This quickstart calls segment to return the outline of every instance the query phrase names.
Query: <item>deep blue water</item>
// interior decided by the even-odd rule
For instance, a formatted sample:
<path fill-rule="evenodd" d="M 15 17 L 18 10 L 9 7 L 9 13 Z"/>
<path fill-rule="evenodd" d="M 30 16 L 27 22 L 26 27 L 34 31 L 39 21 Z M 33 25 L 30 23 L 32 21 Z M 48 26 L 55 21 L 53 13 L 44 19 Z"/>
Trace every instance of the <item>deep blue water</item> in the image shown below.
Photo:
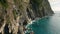
<path fill-rule="evenodd" d="M 27 28 L 30 28 L 30 30 L 28 29 L 26 34 L 29 34 L 32 30 L 34 33 L 35 34 L 60 34 L 60 14 L 53 14 L 55 15 L 45 17 L 37 20 L 31 24 L 29 24 L 28 23 Z"/>

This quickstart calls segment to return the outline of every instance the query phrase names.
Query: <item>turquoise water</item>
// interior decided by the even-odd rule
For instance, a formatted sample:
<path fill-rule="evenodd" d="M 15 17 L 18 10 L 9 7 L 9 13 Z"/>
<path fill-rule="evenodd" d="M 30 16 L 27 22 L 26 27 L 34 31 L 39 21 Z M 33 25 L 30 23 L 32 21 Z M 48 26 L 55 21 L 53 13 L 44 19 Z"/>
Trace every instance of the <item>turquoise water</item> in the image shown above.
<path fill-rule="evenodd" d="M 43 19 L 39 19 L 35 21 L 31 24 L 28 24 L 27 27 L 28 28 L 30 28 L 30 30 L 28 29 L 26 32 L 26 34 L 29 34 L 32 30 L 34 33 L 35 34 L 60 34 L 60 15 L 58 14 L 54 14 L 54 15 L 42 18 Z"/>

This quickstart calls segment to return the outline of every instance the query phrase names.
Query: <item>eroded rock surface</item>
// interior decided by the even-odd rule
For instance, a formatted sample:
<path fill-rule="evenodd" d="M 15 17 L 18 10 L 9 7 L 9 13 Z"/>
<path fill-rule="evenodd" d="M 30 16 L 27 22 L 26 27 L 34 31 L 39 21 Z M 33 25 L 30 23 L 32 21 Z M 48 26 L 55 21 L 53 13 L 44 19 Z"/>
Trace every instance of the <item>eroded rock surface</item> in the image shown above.
<path fill-rule="evenodd" d="M 0 0 L 0 33 L 5 34 L 5 32 L 4 31 L 6 31 L 4 27 L 6 26 L 6 28 L 8 28 L 10 34 L 11 33 L 11 34 L 24 34 L 24 32 L 26 30 L 25 27 L 29 23 L 33 20 L 37 18 L 41 18 L 45 16 L 49 16 L 55 13 L 52 10 L 49 3 L 48 0 Z M 9 24 L 6 26 L 6 24 Z M 25 29 L 25 30 L 24 30 Z"/>

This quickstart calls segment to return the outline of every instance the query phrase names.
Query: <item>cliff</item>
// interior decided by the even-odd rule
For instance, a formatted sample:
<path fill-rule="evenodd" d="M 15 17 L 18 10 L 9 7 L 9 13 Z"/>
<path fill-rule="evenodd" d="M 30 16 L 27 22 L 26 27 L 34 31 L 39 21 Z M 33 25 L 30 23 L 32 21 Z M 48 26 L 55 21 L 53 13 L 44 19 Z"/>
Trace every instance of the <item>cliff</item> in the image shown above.
<path fill-rule="evenodd" d="M 27 9 L 28 15 L 31 19 L 34 19 L 39 17 L 40 18 L 46 16 L 52 15 L 54 13 L 51 8 L 49 3 L 48 0 L 31 0 Z"/>
<path fill-rule="evenodd" d="M 5 31 L 5 28 L 8 28 L 8 30 L 10 34 L 12 32 L 13 34 L 17 34 L 18 31 L 20 33 L 21 32 L 21 34 L 24 34 L 24 29 L 27 24 L 28 23 L 32 20 L 36 19 L 36 18 L 41 18 L 45 16 L 49 16 L 55 13 L 52 10 L 49 3 L 48 0 L 0 0 L 0 32 L 2 32 L 2 34 L 7 33 L 8 34 L 7 32 L 4 32 Z M 7 25 L 7 26 L 6 26 Z M 6 27 L 5 26 L 6 26 Z M 24 28 L 23 27 L 24 27 Z M 13 32 L 12 31 L 13 31 Z M 19 31 L 20 31 L 20 32 Z"/>

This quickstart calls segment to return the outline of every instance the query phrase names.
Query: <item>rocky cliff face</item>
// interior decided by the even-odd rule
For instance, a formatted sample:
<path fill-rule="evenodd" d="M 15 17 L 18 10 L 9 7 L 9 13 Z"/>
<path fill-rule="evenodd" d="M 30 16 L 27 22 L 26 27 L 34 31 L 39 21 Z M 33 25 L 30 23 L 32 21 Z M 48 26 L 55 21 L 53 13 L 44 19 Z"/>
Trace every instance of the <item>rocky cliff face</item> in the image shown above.
<path fill-rule="evenodd" d="M 13 30 L 13 34 L 17 34 L 18 30 L 22 33 L 20 34 L 25 34 L 23 33 L 24 29 L 23 27 L 25 27 L 28 22 L 29 24 L 30 20 L 33 20 L 37 18 L 41 18 L 45 16 L 49 16 L 53 14 L 54 13 L 51 8 L 49 3 L 48 0 L 0 0 L 0 25 L 1 23 L 0 27 L 0 32 L 5 33 L 3 32 L 5 28 L 5 25 L 8 24 L 9 28 L 8 26 L 10 34 Z M 1 22 L 1 21 L 2 21 L 3 22 Z M 6 25 L 6 27 L 7 27 L 7 26 Z"/>
<path fill-rule="evenodd" d="M 40 18 L 46 16 L 52 15 L 53 13 L 53 12 L 48 1 L 49 0 L 27 0 L 29 1 L 25 0 L 26 1 L 20 1 L 22 2 L 20 8 L 21 6 L 20 11 L 22 11 L 22 15 L 27 16 L 26 20 L 27 19 L 29 18 L 33 20 L 36 18 Z"/>
<path fill-rule="evenodd" d="M 48 0 L 39 0 L 41 1 L 37 0 L 38 1 L 34 0 L 30 0 L 29 6 L 28 6 L 27 10 L 28 16 L 32 19 L 34 19 L 40 17 L 40 18 L 46 16 L 52 15 L 53 13 L 53 11 L 52 11 L 49 3 Z"/>
<path fill-rule="evenodd" d="M 21 0 L 20 3 L 17 3 L 18 2 L 20 1 L 17 1 L 16 4 L 17 5 L 19 6 L 17 6 L 21 13 L 21 14 L 23 17 L 24 18 L 27 20 L 31 19 L 34 20 L 36 18 L 40 18 L 46 16 L 52 15 L 54 13 L 51 8 L 49 3 L 48 0 Z M 20 8 L 19 9 L 19 7 L 20 7 Z"/>

